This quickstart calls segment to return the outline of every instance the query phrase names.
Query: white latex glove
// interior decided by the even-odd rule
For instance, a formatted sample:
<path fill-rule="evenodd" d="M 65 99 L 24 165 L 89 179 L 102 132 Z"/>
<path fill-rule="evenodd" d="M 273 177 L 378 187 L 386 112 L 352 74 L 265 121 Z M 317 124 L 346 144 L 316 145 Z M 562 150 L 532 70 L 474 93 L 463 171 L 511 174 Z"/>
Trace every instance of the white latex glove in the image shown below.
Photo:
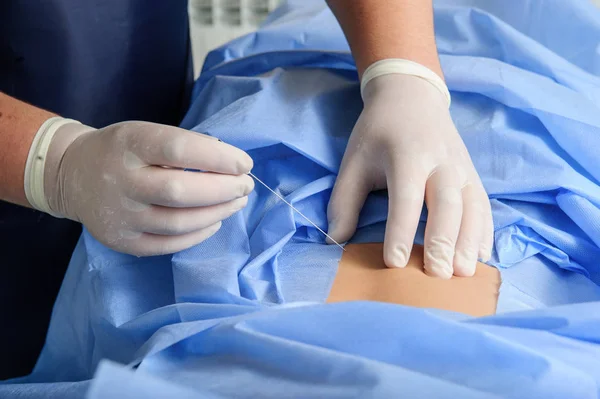
<path fill-rule="evenodd" d="M 405 267 L 410 255 L 424 199 L 428 210 L 424 244 L 425 249 L 424 266 L 427 273 L 447 279 L 453 276 L 473 276 L 477 259 L 488 260 L 492 249 L 493 227 L 490 203 L 465 146 L 453 123 L 448 109 L 449 101 L 439 84 L 446 86 L 440 78 L 437 87 L 425 78 L 396 73 L 384 73 L 368 81 L 363 92 L 364 108 L 350 137 L 328 208 L 329 233 L 336 241 L 343 242 L 351 238 L 356 229 L 359 213 L 370 191 L 387 188 L 389 197 L 389 207 L 384 246 L 384 261 L 388 267 Z"/>
<path fill-rule="evenodd" d="M 70 120 L 54 118 L 41 127 L 30 151 L 25 177 L 26 197 L 34 207 L 60 217 L 65 217 L 82 223 L 96 239 L 117 251 L 142 256 L 172 253 L 192 246 L 208 238 L 220 228 L 221 221 L 244 207 L 254 186 L 252 178 L 247 175 L 253 165 L 251 158 L 243 151 L 208 136 L 169 126 L 142 122 L 124 122 L 97 130 Z M 183 171 L 183 168 L 201 170 L 206 173 Z"/>

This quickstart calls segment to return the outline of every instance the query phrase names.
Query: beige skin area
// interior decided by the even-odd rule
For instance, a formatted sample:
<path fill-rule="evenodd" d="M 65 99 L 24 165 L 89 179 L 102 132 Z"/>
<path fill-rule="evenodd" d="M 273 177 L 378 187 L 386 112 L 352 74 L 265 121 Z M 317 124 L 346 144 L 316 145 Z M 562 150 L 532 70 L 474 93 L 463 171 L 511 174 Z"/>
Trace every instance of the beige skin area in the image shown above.
<path fill-rule="evenodd" d="M 497 269 L 478 262 L 474 277 L 452 277 L 449 281 L 426 275 L 423 269 L 423 247 L 415 245 L 406 268 L 387 268 L 383 261 L 383 243 L 371 243 L 369 244 L 353 244 L 347 245 L 340 261 L 337 273 L 327 302 L 341 302 L 357 300 L 366 300 L 384 302 L 426 308 L 434 308 L 458 312 L 474 316 L 483 316 L 495 314 L 501 280 Z"/>

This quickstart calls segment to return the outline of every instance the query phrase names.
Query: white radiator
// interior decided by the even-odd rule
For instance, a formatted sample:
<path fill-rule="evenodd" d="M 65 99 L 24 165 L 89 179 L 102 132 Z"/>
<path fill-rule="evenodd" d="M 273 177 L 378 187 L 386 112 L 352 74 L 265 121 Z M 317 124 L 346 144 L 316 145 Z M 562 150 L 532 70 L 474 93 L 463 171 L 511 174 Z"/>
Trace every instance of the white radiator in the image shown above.
<path fill-rule="evenodd" d="M 258 26 L 266 17 L 282 0 L 189 0 L 189 12 L 195 75 L 198 76 L 201 67 L 208 52 L 213 49 L 237 37 L 256 30 Z"/>

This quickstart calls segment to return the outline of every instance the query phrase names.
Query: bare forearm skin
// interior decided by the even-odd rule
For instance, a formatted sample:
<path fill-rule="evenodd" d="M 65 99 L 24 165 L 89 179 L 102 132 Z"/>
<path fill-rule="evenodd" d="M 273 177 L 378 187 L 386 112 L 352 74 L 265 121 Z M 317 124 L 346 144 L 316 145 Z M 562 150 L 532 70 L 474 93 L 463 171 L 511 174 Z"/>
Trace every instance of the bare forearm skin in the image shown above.
<path fill-rule="evenodd" d="M 0 92 L 0 200 L 6 201 L 25 206 L 30 206 L 26 198 L 24 190 L 24 171 L 31 143 L 40 126 L 48 119 L 56 115 L 18 100 Z"/>
<path fill-rule="evenodd" d="M 329 5 L 339 22 L 345 34 L 351 48 L 360 77 L 368 66 L 377 61 L 390 58 L 400 58 L 410 60 L 426 66 L 443 78 L 442 72 L 435 43 L 432 0 L 328 0 Z"/>

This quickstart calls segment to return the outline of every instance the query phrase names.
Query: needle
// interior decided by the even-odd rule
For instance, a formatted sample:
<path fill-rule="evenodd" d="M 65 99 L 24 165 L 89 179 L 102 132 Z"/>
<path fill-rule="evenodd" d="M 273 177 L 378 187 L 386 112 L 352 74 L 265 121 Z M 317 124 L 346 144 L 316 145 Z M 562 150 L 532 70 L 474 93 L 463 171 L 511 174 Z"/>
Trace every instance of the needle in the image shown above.
<path fill-rule="evenodd" d="M 279 194 L 268 186 L 267 184 L 262 181 L 252 173 L 248 172 L 249 175 L 266 188 L 277 197 L 310 223 L 320 232 L 338 246 L 344 251 L 345 251 L 344 247 L 336 241 L 307 217 Z"/>

